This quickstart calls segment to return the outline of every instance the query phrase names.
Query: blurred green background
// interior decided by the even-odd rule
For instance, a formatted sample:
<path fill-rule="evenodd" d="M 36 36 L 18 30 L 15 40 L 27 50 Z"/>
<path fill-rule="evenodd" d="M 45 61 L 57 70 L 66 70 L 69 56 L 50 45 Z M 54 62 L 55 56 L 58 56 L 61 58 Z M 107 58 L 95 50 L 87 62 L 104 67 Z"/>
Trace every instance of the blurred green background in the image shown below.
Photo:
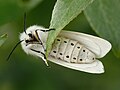
<path fill-rule="evenodd" d="M 25 54 L 20 45 L 17 48 L 12 55 L 9 62 L 6 62 L 6 59 L 9 54 L 11 50 L 19 40 L 19 34 L 24 31 L 23 30 L 23 15 L 24 11 L 28 11 L 27 14 L 27 27 L 31 26 L 32 25 L 41 25 L 45 27 L 49 27 L 49 23 L 51 18 L 52 10 L 56 1 L 57 0 L 15 0 L 11 0 L 9 1 L 5 0 L 1 0 L 0 3 L 0 36 L 3 34 L 7 33 L 8 37 L 5 43 L 0 48 L 0 90 L 89 90 L 120 90 L 120 69 L 119 71 L 120 65 L 120 59 L 114 56 L 114 55 L 111 50 L 105 57 L 101 59 L 105 67 L 105 73 L 100 75 L 90 74 L 73 70 L 57 65 L 53 63 L 49 62 L 50 67 L 48 68 L 40 58 L 38 58 L 31 56 Z M 82 32 L 94 35 L 96 35 L 96 34 L 91 28 L 83 13 L 82 13 L 75 19 L 66 26 L 65 29 L 69 30 Z"/>

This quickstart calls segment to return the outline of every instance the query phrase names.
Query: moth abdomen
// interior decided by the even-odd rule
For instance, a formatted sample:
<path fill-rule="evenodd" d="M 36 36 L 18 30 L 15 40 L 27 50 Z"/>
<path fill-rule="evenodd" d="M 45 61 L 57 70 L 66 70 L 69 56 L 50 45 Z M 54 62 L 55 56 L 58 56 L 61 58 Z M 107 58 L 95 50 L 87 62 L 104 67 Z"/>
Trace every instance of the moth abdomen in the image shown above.
<path fill-rule="evenodd" d="M 57 37 L 53 45 L 52 49 L 50 53 L 50 57 L 51 56 L 60 60 L 62 60 L 66 62 L 73 63 L 91 63 L 95 60 L 95 56 L 94 53 L 91 52 L 91 51 L 84 47 L 84 45 L 81 45 L 80 42 L 76 41 L 77 40 L 73 40 L 63 37 Z"/>

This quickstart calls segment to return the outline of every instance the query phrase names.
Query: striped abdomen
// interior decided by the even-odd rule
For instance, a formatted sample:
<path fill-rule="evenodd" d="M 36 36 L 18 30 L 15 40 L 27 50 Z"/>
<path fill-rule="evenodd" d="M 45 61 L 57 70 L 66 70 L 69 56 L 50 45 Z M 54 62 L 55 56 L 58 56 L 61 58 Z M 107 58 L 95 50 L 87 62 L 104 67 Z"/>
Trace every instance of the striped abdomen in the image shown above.
<path fill-rule="evenodd" d="M 85 49 L 84 45 L 81 45 L 80 42 L 66 38 L 62 37 L 57 37 L 53 45 L 52 49 L 50 53 L 50 57 L 51 56 L 55 58 L 59 58 L 57 59 L 63 60 L 67 62 L 74 63 L 90 63 L 94 61 L 95 61 L 95 54 L 86 48 Z"/>

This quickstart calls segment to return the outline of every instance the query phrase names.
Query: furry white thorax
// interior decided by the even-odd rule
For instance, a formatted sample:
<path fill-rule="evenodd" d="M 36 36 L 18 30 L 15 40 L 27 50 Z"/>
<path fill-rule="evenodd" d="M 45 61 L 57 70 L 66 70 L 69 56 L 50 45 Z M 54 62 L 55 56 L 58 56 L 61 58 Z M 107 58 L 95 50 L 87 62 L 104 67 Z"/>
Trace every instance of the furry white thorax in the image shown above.
<path fill-rule="evenodd" d="M 34 37 L 36 29 L 38 34 L 38 35 L 42 42 L 44 47 L 45 47 L 46 50 L 46 41 L 48 36 L 48 32 L 44 32 L 40 30 L 49 30 L 45 28 L 40 26 L 34 25 L 32 26 L 30 26 L 30 27 L 26 29 L 26 33 L 24 32 L 20 34 L 20 41 L 23 40 L 24 40 L 21 44 L 22 48 L 27 54 L 31 54 L 32 55 L 41 57 L 46 63 L 46 60 L 45 60 L 43 55 L 40 53 L 39 53 L 29 50 L 32 49 L 39 51 L 42 51 L 40 52 L 45 53 L 44 48 L 43 49 L 42 45 L 38 44 L 33 44 L 35 43 L 30 44 L 26 43 L 26 40 L 30 40 L 30 38 L 28 34 L 32 34 Z"/>

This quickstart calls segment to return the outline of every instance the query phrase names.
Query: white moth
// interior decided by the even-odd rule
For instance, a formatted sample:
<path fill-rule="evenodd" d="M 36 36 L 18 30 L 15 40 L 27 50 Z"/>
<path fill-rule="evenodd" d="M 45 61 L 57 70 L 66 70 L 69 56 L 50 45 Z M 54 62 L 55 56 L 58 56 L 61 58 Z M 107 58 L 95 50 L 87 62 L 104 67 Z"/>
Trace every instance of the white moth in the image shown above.
<path fill-rule="evenodd" d="M 76 70 L 92 73 L 102 73 L 104 72 L 104 68 L 102 62 L 96 59 L 104 57 L 110 50 L 111 48 L 111 44 L 107 41 L 101 38 L 94 36 L 81 33 L 69 31 L 66 31 L 62 30 L 56 39 L 53 44 L 52 49 L 49 55 L 48 60 L 55 63 L 66 67 L 69 68 Z M 47 29 L 43 27 L 34 25 L 34 26 L 29 27 L 26 31 L 26 33 L 24 32 L 20 34 L 20 40 L 22 41 L 21 44 L 23 49 L 27 54 L 31 54 L 32 55 L 37 56 L 43 59 L 46 63 L 47 65 L 45 53 L 46 51 L 46 43 L 49 31 L 53 29 Z"/>

